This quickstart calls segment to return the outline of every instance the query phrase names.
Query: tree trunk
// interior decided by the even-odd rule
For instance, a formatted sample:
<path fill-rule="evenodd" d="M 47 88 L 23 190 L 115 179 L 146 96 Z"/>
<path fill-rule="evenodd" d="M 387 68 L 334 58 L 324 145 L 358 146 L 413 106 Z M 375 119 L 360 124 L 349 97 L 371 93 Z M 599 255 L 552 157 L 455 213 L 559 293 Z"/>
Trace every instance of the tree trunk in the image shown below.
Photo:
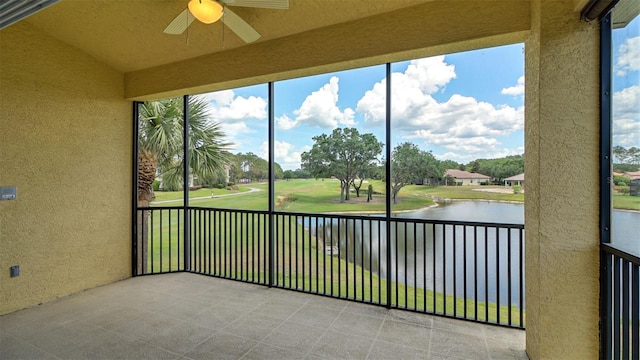
<path fill-rule="evenodd" d="M 153 190 L 153 183 L 155 180 L 158 163 L 157 158 L 154 154 L 146 151 L 141 151 L 138 156 L 138 200 L 137 202 L 138 208 L 148 208 L 150 201 L 154 200 L 155 196 Z M 149 210 L 137 210 L 137 257 L 136 261 L 137 265 L 136 273 L 140 275 L 147 273 L 148 269 L 149 228 L 149 217 L 151 214 Z"/>
<path fill-rule="evenodd" d="M 360 195 L 360 190 L 363 183 L 364 179 L 360 178 L 362 179 L 359 179 L 359 183 L 357 187 L 355 184 L 355 180 L 352 181 L 353 188 L 355 189 L 356 193 L 356 197 L 359 197 Z"/>
<path fill-rule="evenodd" d="M 343 181 L 344 195 L 344 200 L 348 201 L 349 199 L 350 201 L 350 190 L 349 192 L 350 186 L 350 182 L 348 181 L 344 182 Z"/>

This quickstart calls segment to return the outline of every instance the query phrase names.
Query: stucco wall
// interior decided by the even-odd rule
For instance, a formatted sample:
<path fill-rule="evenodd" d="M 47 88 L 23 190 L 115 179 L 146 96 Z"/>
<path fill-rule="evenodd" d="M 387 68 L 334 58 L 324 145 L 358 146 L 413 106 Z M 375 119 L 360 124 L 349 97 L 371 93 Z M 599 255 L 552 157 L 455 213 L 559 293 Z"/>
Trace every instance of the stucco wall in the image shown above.
<path fill-rule="evenodd" d="M 532 34 L 526 43 L 525 164 L 527 179 L 525 199 L 527 334 L 527 351 L 532 359 L 598 359 L 599 287 L 599 198 L 597 194 L 599 174 L 598 160 L 599 132 L 599 24 L 581 22 L 573 1 L 545 1 L 537 0 L 532 3 Z"/>
<path fill-rule="evenodd" d="M 127 277 L 130 273 L 131 123 L 131 103 L 123 99 L 124 76 L 98 62 L 80 51 L 39 32 L 25 23 L 20 23 L 0 31 L 0 186 L 17 186 L 18 199 L 13 201 L 0 201 L 0 315 L 59 297 Z M 10 278 L 8 268 L 13 265 L 20 265 L 20 277 Z"/>

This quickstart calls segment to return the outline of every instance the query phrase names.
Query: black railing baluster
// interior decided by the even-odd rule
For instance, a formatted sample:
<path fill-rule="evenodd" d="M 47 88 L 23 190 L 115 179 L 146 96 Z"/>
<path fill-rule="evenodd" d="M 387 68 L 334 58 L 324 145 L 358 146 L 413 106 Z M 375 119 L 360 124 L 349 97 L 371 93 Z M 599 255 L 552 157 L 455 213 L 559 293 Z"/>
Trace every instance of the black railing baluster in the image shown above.
<path fill-rule="evenodd" d="M 342 296 L 342 275 L 341 270 L 342 266 L 341 256 L 342 258 L 341 236 L 341 222 L 339 218 L 334 218 L 337 223 L 337 234 L 336 238 L 338 254 L 337 253 L 338 275 L 337 277 L 338 281 L 338 297 L 341 298 Z M 332 235 L 332 243 L 333 241 L 333 233 Z"/>
<path fill-rule="evenodd" d="M 149 239 L 150 245 L 150 249 L 151 257 L 150 255 L 151 273 L 155 273 L 154 268 L 155 261 L 154 256 L 154 247 L 155 237 L 156 235 L 154 229 L 154 223 L 155 215 L 153 211 L 150 214 L 151 219 L 150 230 L 151 228 L 151 233 Z M 163 210 L 159 210 L 160 213 Z M 146 258 L 145 261 L 147 261 Z"/>
<path fill-rule="evenodd" d="M 427 267 L 426 263 L 427 255 L 427 238 L 426 223 L 422 224 L 423 239 L 422 237 L 423 261 L 422 286 L 423 296 L 423 311 L 426 312 L 428 311 L 427 306 L 427 280 L 426 276 L 427 272 Z"/>
<path fill-rule="evenodd" d="M 509 228 L 507 231 L 507 271 L 507 283 L 508 291 L 507 289 L 508 303 L 507 301 L 508 309 L 508 324 L 512 326 L 512 306 L 511 302 L 512 296 L 512 288 L 511 265 L 511 231 Z"/>
<path fill-rule="evenodd" d="M 453 225 L 453 239 L 452 243 L 453 249 L 452 248 L 453 257 L 452 255 L 453 265 L 453 272 L 452 276 L 453 284 L 453 316 L 457 318 L 457 249 L 456 245 L 457 241 L 457 226 Z"/>
<path fill-rule="evenodd" d="M 417 225 L 414 221 L 413 226 L 413 253 L 414 257 L 413 262 L 413 268 L 414 272 L 413 281 L 414 301 L 414 305 L 413 309 L 416 310 L 418 309 L 418 299 L 417 294 L 418 296 L 417 275 L 417 269 L 418 265 L 417 258 L 417 231 L 416 227 Z"/>
<path fill-rule="evenodd" d="M 381 232 L 382 226 L 381 228 L 382 223 L 381 221 L 377 221 L 378 245 L 377 243 L 379 253 L 378 258 L 378 262 L 377 267 L 379 272 L 381 273 L 381 260 L 382 256 L 381 247 Z M 381 304 L 386 304 L 386 300 L 385 302 L 382 301 L 382 297 L 381 293 L 382 289 L 381 276 L 378 276 L 378 302 Z M 387 270 L 387 274 L 386 276 L 388 280 L 388 268 Z M 386 296 L 385 299 L 387 298 Z"/>
<path fill-rule="evenodd" d="M 398 252 L 398 226 L 397 222 L 393 222 L 394 233 L 395 241 L 395 247 L 394 251 L 395 257 L 395 273 L 394 271 L 395 279 L 395 284 L 394 288 L 395 296 L 395 306 L 398 307 L 399 305 L 399 277 Z"/>
<path fill-rule="evenodd" d="M 621 310 L 620 303 L 621 281 L 620 277 L 621 267 L 621 260 L 618 256 L 614 256 L 613 267 L 614 280 L 613 283 L 614 287 L 613 300 L 613 312 L 612 316 L 613 322 L 613 341 L 614 359 L 619 360 L 620 358 L 620 345 L 621 341 L 620 336 L 620 331 L 621 323 L 620 325 Z"/>
<path fill-rule="evenodd" d="M 640 264 L 637 263 L 632 265 L 632 280 L 631 278 L 632 287 L 631 291 L 632 295 L 631 303 L 632 315 L 631 319 L 632 327 L 631 335 L 632 341 L 632 354 L 635 359 L 640 359 Z"/>
<path fill-rule="evenodd" d="M 447 245 L 446 238 L 446 230 L 447 226 L 443 225 L 442 237 L 443 249 L 442 261 L 443 265 L 442 273 L 443 275 L 443 314 L 447 316 L 447 288 L 446 275 L 447 271 L 446 264 L 446 249 Z"/>
<path fill-rule="evenodd" d="M 477 247 L 478 243 L 477 234 L 478 228 L 474 224 L 473 228 L 474 238 L 474 252 L 473 250 L 474 256 L 474 320 L 477 321 L 478 319 L 478 271 L 479 271 L 477 262 L 478 258 L 477 253 Z"/>
<path fill-rule="evenodd" d="M 496 305 L 497 319 L 497 323 L 500 323 L 500 290 L 499 292 L 500 286 L 500 229 L 497 227 L 495 227 L 496 235 L 496 292 L 496 299 L 497 307 Z"/>
<path fill-rule="evenodd" d="M 629 341 L 630 331 L 630 291 L 630 280 L 631 264 L 627 259 L 622 259 L 622 309 L 621 307 L 622 315 L 622 359 L 631 359 L 630 354 L 630 345 Z"/>
<path fill-rule="evenodd" d="M 357 259 L 356 248 L 357 250 L 356 231 L 356 221 L 352 219 L 353 227 L 353 235 L 352 239 L 353 247 L 353 262 L 352 260 L 353 266 L 353 297 L 354 299 L 358 299 L 357 294 L 357 268 L 356 270 Z M 361 268 L 365 267 L 363 263 Z M 348 265 L 349 261 L 348 263 L 347 261 L 347 267 Z"/>
<path fill-rule="evenodd" d="M 485 260 L 484 258 L 485 270 L 484 274 L 485 276 L 485 281 L 484 285 L 485 289 L 485 295 L 484 299 L 485 303 L 485 322 L 489 322 L 489 278 L 488 274 L 489 268 L 489 259 L 488 236 L 488 226 L 484 226 L 484 248 Z"/>
<path fill-rule="evenodd" d="M 431 226 L 432 230 L 432 286 L 433 308 L 433 314 L 437 313 L 437 301 L 436 297 L 437 291 L 437 285 L 436 280 L 437 276 L 436 257 L 436 251 L 437 249 L 436 244 L 437 240 L 436 233 L 436 224 L 432 222 Z"/>
<path fill-rule="evenodd" d="M 408 290 L 409 284 L 407 280 L 408 276 L 409 269 L 407 267 L 408 261 L 408 257 L 407 228 L 407 223 L 405 222 L 403 223 L 404 227 L 404 234 L 403 238 L 404 246 L 404 281 L 405 285 L 404 287 L 405 291 L 404 298 L 405 303 L 404 305 L 405 309 L 407 309 L 409 304 L 408 297 Z M 396 248 L 396 252 L 398 252 L 399 248 Z"/>
<path fill-rule="evenodd" d="M 213 220 L 212 222 L 213 217 L 213 213 L 210 209 L 208 212 L 208 224 L 207 228 L 208 248 L 208 269 L 207 273 L 212 276 L 212 263 L 214 258 L 213 256 L 212 247 L 212 243 L 213 239 L 212 232 Z"/>
<path fill-rule="evenodd" d="M 316 293 L 319 293 L 319 254 L 321 250 L 320 249 L 320 242 L 318 230 L 318 223 L 319 217 L 315 216 L 315 228 L 314 233 L 315 231 L 316 253 L 316 268 L 315 266 L 316 274 L 315 278 L 316 280 Z M 323 271 L 324 273 L 324 269 L 323 267 Z"/>
<path fill-rule="evenodd" d="M 373 226 L 373 220 L 367 220 L 370 237 L 369 235 L 369 252 L 368 256 L 369 260 L 369 301 L 373 303 L 373 275 L 374 271 L 372 266 L 373 264 L 372 254 L 373 248 L 372 234 Z M 363 280 L 363 293 L 364 291 L 364 278 Z M 363 261 L 364 263 L 364 250 L 363 253 Z M 363 245 L 364 243 L 364 237 L 363 239 Z M 380 254 L 379 250 L 377 254 Z"/>
<path fill-rule="evenodd" d="M 519 291 L 519 327 L 524 328 L 524 314 L 525 310 L 524 305 L 524 239 L 523 235 L 524 233 L 522 227 L 517 231 L 519 231 Z"/>
<path fill-rule="evenodd" d="M 466 225 L 463 225 L 463 282 L 463 316 L 465 319 L 468 318 L 467 303 L 467 230 L 468 230 Z"/>

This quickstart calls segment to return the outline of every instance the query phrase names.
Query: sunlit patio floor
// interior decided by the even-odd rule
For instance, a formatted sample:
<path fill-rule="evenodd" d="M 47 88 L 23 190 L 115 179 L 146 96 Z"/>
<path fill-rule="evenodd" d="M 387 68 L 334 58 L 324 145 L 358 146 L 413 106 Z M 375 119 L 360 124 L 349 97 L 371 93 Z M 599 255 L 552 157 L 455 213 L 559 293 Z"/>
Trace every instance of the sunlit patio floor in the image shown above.
<path fill-rule="evenodd" d="M 284 359 L 526 359 L 524 331 L 443 318 L 313 295 L 185 273 L 168 274 L 133 278 L 93 289 L 0 317 L 0 359 Z"/>

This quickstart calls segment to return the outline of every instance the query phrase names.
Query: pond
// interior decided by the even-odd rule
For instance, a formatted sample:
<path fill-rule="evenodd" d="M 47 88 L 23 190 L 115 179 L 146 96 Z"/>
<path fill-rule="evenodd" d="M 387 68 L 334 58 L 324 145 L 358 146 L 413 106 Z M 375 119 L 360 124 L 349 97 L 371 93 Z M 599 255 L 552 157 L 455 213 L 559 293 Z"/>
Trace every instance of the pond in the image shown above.
<path fill-rule="evenodd" d="M 509 203 L 482 201 L 457 201 L 444 205 L 398 214 L 398 221 L 392 221 L 389 243 L 391 248 L 389 270 L 386 265 L 387 249 L 386 225 L 374 215 L 368 220 L 329 220 L 330 226 L 322 226 L 326 233 L 325 240 L 337 249 L 336 253 L 343 258 L 392 281 L 447 294 L 465 295 L 469 299 L 505 304 L 510 303 L 519 308 L 521 296 L 524 307 L 524 297 L 521 290 L 524 286 L 524 233 L 521 229 L 486 226 L 444 225 L 437 221 L 455 221 L 509 224 L 524 224 L 524 205 L 519 203 Z M 614 211 L 614 240 L 629 248 L 640 247 L 637 230 L 640 223 L 640 213 L 634 212 Z M 415 223 L 405 221 L 411 219 L 436 221 L 434 223 Z"/>

